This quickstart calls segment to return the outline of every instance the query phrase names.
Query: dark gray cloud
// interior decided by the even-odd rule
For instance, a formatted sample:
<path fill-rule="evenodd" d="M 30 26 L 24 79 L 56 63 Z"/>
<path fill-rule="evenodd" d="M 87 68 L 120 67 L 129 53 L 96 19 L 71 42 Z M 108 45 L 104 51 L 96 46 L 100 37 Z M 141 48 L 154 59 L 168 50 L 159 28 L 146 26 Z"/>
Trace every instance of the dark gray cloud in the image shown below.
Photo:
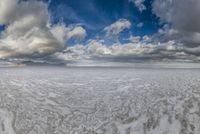
<path fill-rule="evenodd" d="M 170 23 L 172 26 L 174 28 L 181 31 L 190 32 L 199 32 L 200 30 L 200 1 L 196 0 L 185 0 L 180 2 L 180 0 L 154 0 L 153 5 L 153 12 L 159 17 L 161 21 Z"/>
<path fill-rule="evenodd" d="M 164 28 L 162 32 L 165 32 L 166 38 L 173 38 L 180 41 L 188 47 L 192 47 L 199 46 L 200 44 L 200 1 L 198 0 L 184 0 L 180 2 L 180 0 L 154 0 L 153 5 L 152 3 L 154 15 L 155 14 L 159 17 L 161 22 L 168 23 L 168 26 Z"/>

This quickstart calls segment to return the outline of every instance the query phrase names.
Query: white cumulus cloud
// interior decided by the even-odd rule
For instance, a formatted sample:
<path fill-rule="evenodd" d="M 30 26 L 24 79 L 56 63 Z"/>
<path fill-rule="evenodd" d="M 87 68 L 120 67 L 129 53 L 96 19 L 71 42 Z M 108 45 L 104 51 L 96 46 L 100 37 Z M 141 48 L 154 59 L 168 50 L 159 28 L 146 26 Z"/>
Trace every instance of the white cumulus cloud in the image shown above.
<path fill-rule="evenodd" d="M 117 36 L 118 34 L 126 29 L 130 29 L 131 25 L 131 22 L 129 20 L 123 19 L 119 19 L 119 20 L 115 22 L 109 26 L 105 27 L 104 30 L 105 32 L 106 30 L 106 35 L 109 36 Z"/>
<path fill-rule="evenodd" d="M 144 4 L 145 0 L 129 0 L 134 3 L 134 4 L 138 9 L 141 13 L 143 11 L 146 10 L 146 6 Z"/>
<path fill-rule="evenodd" d="M 58 24 L 60 25 L 56 25 L 51 28 L 51 31 L 54 36 L 60 43 L 64 44 L 64 42 L 70 39 L 72 39 L 81 40 L 85 38 L 87 34 L 86 30 L 83 27 L 79 26 L 71 27 L 67 27 L 63 24 Z"/>
<path fill-rule="evenodd" d="M 0 58 L 13 57 L 39 57 L 54 53 L 54 52 L 59 51 L 64 48 L 64 44 L 65 40 L 72 38 L 80 40 L 86 36 L 86 30 L 79 26 L 72 28 L 68 28 L 61 24 L 51 26 L 50 21 L 50 15 L 48 11 L 48 5 L 43 2 L 35 0 L 26 1 L 12 0 L 0 0 L 0 24 L 6 26 L 5 31 L 1 32 L 0 43 Z"/>

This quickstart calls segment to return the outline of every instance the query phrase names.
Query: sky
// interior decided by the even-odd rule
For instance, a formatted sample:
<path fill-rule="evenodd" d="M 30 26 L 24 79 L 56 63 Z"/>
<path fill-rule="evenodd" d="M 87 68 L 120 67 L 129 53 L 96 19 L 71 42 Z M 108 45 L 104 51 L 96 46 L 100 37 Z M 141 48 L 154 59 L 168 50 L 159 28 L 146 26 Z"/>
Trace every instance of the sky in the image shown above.
<path fill-rule="evenodd" d="M 0 63 L 5 63 L 9 62 L 18 63 L 27 63 L 31 62 L 36 63 L 60 64 L 77 63 L 100 63 L 111 62 L 124 63 L 147 62 L 193 62 L 198 63 L 200 59 L 200 1 L 196 0 L 185 0 L 180 2 L 180 0 L 0 0 Z"/>

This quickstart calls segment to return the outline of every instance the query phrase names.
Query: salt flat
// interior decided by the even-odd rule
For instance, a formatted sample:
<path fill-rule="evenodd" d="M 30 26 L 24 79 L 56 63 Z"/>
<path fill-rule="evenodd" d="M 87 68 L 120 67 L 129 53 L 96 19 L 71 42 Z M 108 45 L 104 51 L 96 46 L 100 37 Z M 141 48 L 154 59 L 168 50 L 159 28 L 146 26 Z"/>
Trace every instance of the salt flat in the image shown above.
<path fill-rule="evenodd" d="M 0 68 L 0 133 L 3 134 L 199 134 L 200 130 L 200 69 L 158 69 L 142 68 L 88 67 L 83 68 L 79 67 L 74 68 L 54 67 L 24 67 L 22 68 Z"/>

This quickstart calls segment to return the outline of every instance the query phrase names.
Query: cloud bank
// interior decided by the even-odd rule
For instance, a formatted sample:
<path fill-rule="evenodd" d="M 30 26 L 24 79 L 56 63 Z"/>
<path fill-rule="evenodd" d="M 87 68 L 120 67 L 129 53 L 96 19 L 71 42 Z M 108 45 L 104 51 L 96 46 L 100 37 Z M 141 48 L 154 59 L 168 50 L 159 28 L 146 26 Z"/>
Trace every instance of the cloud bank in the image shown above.
<path fill-rule="evenodd" d="M 147 36 L 133 42 L 121 44 L 122 43 L 116 43 L 110 46 L 108 46 L 97 40 L 92 40 L 86 45 L 82 45 L 78 44 L 74 46 L 68 48 L 62 52 L 57 52 L 59 53 L 54 54 L 55 57 L 61 60 L 76 62 L 80 61 L 81 60 L 90 60 L 105 61 L 126 62 L 157 61 L 169 61 L 174 59 L 178 61 L 181 61 L 186 59 L 189 60 L 200 60 L 195 57 L 195 56 L 189 54 L 194 50 L 187 51 L 189 50 L 184 48 L 180 46 L 176 46 L 174 41 L 171 41 L 163 43 L 150 43 L 146 40 Z"/>

